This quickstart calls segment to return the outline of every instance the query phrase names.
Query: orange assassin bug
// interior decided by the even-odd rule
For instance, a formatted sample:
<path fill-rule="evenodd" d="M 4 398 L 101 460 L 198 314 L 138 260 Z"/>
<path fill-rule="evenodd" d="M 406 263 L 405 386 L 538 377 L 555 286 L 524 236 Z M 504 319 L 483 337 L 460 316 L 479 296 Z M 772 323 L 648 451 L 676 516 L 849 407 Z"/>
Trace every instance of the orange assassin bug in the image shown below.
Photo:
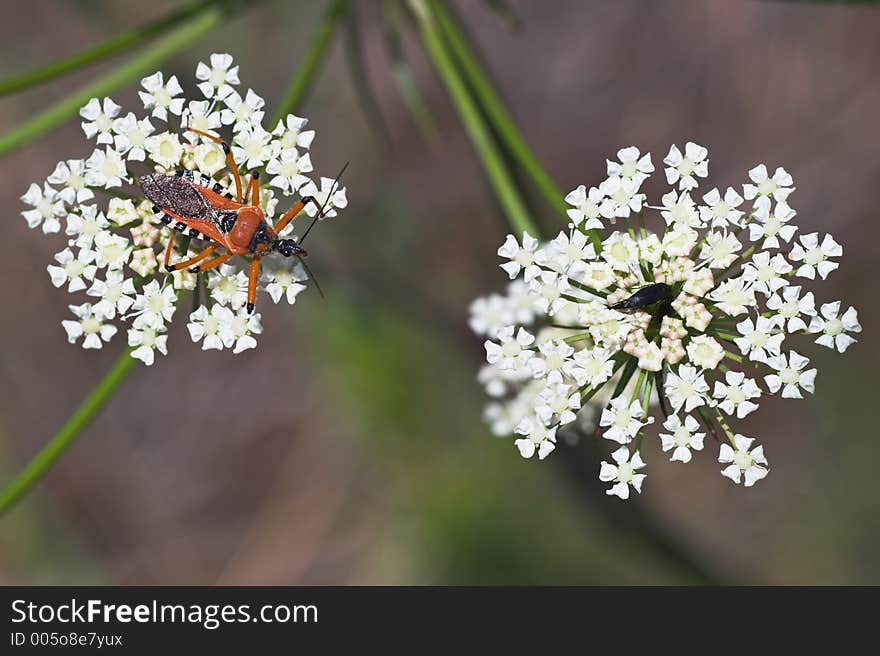
<path fill-rule="evenodd" d="M 252 313 L 255 307 L 255 300 L 261 257 L 275 253 L 287 257 L 296 256 L 308 272 L 308 268 L 302 258 L 307 255 L 301 244 L 314 224 L 323 214 L 324 206 L 319 206 L 317 214 L 299 242 L 293 239 L 282 239 L 277 235 L 311 202 L 317 206 L 317 201 L 311 196 L 301 197 L 273 226 L 268 223 L 259 204 L 260 196 L 259 172 L 253 172 L 244 194 L 240 174 L 228 144 L 217 136 L 192 128 L 187 129 L 222 146 L 235 184 L 236 197 L 224 191 L 222 186 L 200 172 L 184 169 L 171 174 L 151 174 L 140 177 L 139 182 L 146 198 L 153 203 L 155 212 L 163 223 L 174 230 L 165 249 L 164 266 L 170 272 L 186 268 L 195 273 L 203 272 L 220 265 L 236 255 L 251 256 L 247 301 L 247 312 Z M 212 242 L 200 254 L 172 265 L 170 260 L 177 233 Z M 344 167 L 336 179 L 325 204 L 330 200 Z M 226 251 L 216 255 L 217 248 L 222 248 Z"/>

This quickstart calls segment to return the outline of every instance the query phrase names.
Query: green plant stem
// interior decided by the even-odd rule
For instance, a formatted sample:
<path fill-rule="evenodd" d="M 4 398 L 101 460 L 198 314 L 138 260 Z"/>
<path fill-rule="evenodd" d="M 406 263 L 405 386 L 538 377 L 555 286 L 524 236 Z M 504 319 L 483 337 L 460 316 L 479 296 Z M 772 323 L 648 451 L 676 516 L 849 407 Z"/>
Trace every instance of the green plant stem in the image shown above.
<path fill-rule="evenodd" d="M 168 34 L 103 77 L 73 92 L 27 121 L 0 137 L 0 157 L 53 129 L 78 112 L 91 98 L 104 96 L 133 79 L 145 74 L 179 50 L 186 47 L 218 25 L 226 12 L 226 5 L 206 5 L 202 10 Z"/>
<path fill-rule="evenodd" d="M 77 437 L 113 396 L 114 392 L 127 377 L 136 361 L 131 355 L 131 349 L 127 349 L 117 359 L 85 400 L 50 441 L 45 446 L 0 494 L 0 515 L 4 514 L 33 487 L 71 445 Z"/>
<path fill-rule="evenodd" d="M 449 44 L 476 97 L 482 106 L 498 134 L 500 139 L 551 206 L 567 219 L 567 207 L 562 193 L 550 176 L 542 166 L 517 128 L 512 118 L 494 90 L 492 85 L 448 8 L 441 2 L 430 0 L 430 4 L 441 32 Z"/>
<path fill-rule="evenodd" d="M 222 0 L 203 0 L 168 13 L 152 23 L 132 30 L 111 38 L 97 45 L 17 77 L 0 81 L 0 97 L 23 90 L 59 77 L 136 45 L 171 28 L 179 22 L 188 18 L 209 5 L 216 4 Z"/>
<path fill-rule="evenodd" d="M 410 0 L 410 5 L 416 18 L 425 51 L 440 77 L 449 94 L 509 222 L 514 231 L 520 236 L 524 231 L 538 237 L 538 231 L 508 171 L 476 104 L 472 98 L 440 35 L 426 0 Z"/>
<path fill-rule="evenodd" d="M 315 37 L 306 53 L 303 61 L 294 74 L 272 121 L 274 123 L 284 118 L 287 114 L 295 112 L 301 104 L 310 90 L 320 66 L 325 59 L 325 55 L 339 24 L 348 13 L 350 8 L 350 0 L 335 0 L 325 12 Z"/>

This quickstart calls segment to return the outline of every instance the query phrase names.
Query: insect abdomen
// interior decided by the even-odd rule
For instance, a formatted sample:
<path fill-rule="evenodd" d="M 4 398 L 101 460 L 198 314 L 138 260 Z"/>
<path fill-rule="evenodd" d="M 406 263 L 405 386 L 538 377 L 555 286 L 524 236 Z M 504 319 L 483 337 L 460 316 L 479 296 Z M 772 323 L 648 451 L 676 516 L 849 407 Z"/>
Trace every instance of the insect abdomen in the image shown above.
<path fill-rule="evenodd" d="M 665 283 L 655 283 L 641 288 L 629 297 L 609 307 L 616 310 L 637 309 L 644 308 L 662 302 L 668 301 L 672 299 L 672 290 L 670 286 Z"/>

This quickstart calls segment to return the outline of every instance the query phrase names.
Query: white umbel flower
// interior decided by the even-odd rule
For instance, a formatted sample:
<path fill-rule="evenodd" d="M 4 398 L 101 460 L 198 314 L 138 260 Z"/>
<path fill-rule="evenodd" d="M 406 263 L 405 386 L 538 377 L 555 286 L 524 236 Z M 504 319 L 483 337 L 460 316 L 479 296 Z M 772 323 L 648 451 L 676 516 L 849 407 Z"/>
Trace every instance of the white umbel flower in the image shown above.
<path fill-rule="evenodd" d="M 67 335 L 69 343 L 73 344 L 81 338 L 83 339 L 82 348 L 87 349 L 99 349 L 115 335 L 118 329 L 113 325 L 105 323 L 103 317 L 95 313 L 91 304 L 86 303 L 78 306 L 74 305 L 69 306 L 70 311 L 76 316 L 76 320 L 62 320 L 62 325 Z"/>
<path fill-rule="evenodd" d="M 841 303 L 825 303 L 817 314 L 813 292 L 791 284 L 792 277 L 823 278 L 837 265 L 843 249 L 833 238 L 810 233 L 797 239 L 796 210 L 789 204 L 794 182 L 781 166 L 771 176 L 763 165 L 751 169 L 741 195 L 732 187 L 700 194 L 693 189 L 709 175 L 707 149 L 688 141 L 683 150 L 673 146 L 664 161 L 667 182 L 675 188 L 660 191 L 653 203 L 643 191 L 653 168 L 650 156 L 631 146 L 606 161 L 608 178 L 579 186 L 567 195 L 569 224 L 549 242 L 509 234 L 498 252 L 511 282 L 506 292 L 479 298 L 471 306 L 470 325 L 476 333 L 486 337 L 487 364 L 478 376 L 492 400 L 484 412 L 494 434 L 533 435 L 515 442 L 524 455 L 538 453 L 543 436 L 563 427 L 567 438 L 591 434 L 596 424 L 607 439 L 626 446 L 616 452 L 618 465 L 602 463 L 601 480 L 616 483 L 609 493 L 626 497 L 651 419 L 649 410 L 654 399 L 668 416 L 660 433 L 661 446 L 676 461 L 688 462 L 707 434 L 730 441 L 721 452 L 726 476 L 750 485 L 767 473 L 762 451 L 729 425 L 755 413 L 763 398 L 799 398 L 804 390 L 812 394 L 816 372 L 797 351 L 782 352 L 789 339 L 817 339 L 821 345 L 844 352 L 861 328 L 854 308 L 842 313 Z M 758 369 L 764 388 L 746 373 Z"/>
<path fill-rule="evenodd" d="M 610 489 L 606 490 L 606 494 L 616 496 L 625 500 L 629 498 L 629 486 L 633 487 L 637 492 L 641 493 L 641 487 L 646 475 L 637 471 L 646 466 L 638 452 L 633 453 L 631 458 L 627 447 L 621 447 L 611 454 L 615 464 L 611 464 L 603 461 L 601 465 L 599 477 L 602 482 L 615 482 Z"/>
<path fill-rule="evenodd" d="M 746 487 L 750 487 L 767 475 L 768 471 L 767 467 L 768 463 L 763 453 L 763 447 L 760 446 L 750 449 L 755 439 L 736 434 L 733 438 L 733 446 L 726 444 L 720 445 L 719 463 L 723 464 L 732 463 L 721 472 L 723 476 L 729 478 L 739 485 L 742 481 Z"/>

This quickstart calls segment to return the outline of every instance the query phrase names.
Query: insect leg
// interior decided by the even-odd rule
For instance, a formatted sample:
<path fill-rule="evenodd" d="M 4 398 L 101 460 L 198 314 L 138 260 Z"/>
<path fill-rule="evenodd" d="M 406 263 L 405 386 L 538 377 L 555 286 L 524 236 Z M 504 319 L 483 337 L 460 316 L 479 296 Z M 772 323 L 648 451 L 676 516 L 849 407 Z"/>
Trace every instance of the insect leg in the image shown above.
<path fill-rule="evenodd" d="M 166 263 L 166 270 L 170 271 L 174 271 L 190 267 L 201 261 L 213 252 L 217 246 L 216 244 L 212 244 L 199 254 L 187 260 L 170 265 Z"/>
<path fill-rule="evenodd" d="M 176 238 L 177 232 L 172 231 L 169 239 L 168 244 L 165 250 L 164 259 L 164 265 L 166 269 L 168 268 L 171 255 Z"/>
<path fill-rule="evenodd" d="M 251 205 L 255 206 L 259 206 L 260 202 L 260 194 L 259 171 L 255 171 L 251 174 L 251 178 L 246 196 L 251 198 Z"/>
<path fill-rule="evenodd" d="M 193 267 L 190 271 L 194 273 L 199 273 L 213 268 L 222 264 L 231 258 L 234 254 L 230 253 L 225 253 L 211 259 L 200 265 Z"/>
<path fill-rule="evenodd" d="M 218 137 L 194 128 L 187 128 L 186 130 L 200 135 L 220 145 L 223 149 L 229 167 L 233 176 L 236 188 L 236 201 L 241 203 L 243 199 L 242 194 L 242 188 L 241 179 L 238 167 L 234 160 L 228 143 Z"/>
<path fill-rule="evenodd" d="M 317 201 L 312 197 L 304 197 L 295 203 L 277 222 L 274 227 L 274 229 L 277 233 L 284 229 L 290 222 L 293 218 L 301 212 L 307 203 L 311 202 L 317 206 Z"/>
<path fill-rule="evenodd" d="M 247 301 L 247 313 L 254 313 L 256 292 L 260 269 L 260 257 L 255 257 L 252 259 L 250 267 Z"/>

